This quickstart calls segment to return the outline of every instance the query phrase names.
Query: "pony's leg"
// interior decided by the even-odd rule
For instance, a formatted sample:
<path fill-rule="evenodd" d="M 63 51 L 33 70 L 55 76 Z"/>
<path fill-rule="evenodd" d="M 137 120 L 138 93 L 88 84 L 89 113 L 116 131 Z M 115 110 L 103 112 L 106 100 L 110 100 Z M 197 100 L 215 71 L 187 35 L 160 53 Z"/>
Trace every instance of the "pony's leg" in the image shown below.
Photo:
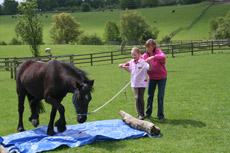
<path fill-rule="evenodd" d="M 31 110 L 31 115 L 29 119 L 29 121 L 34 125 L 32 126 L 37 127 L 39 124 L 39 116 L 38 112 L 37 108 L 38 110 L 37 106 L 40 101 L 34 98 L 32 95 L 28 94 L 27 95 L 28 99 Z"/>
<path fill-rule="evenodd" d="M 54 131 L 54 121 L 56 114 L 57 110 L 56 106 L 52 105 L 52 111 L 51 109 L 50 119 L 47 131 L 47 135 L 51 135 L 52 136 L 56 134 Z"/>
<path fill-rule="evenodd" d="M 59 132 L 64 132 L 66 129 L 66 122 L 64 112 L 65 114 L 65 109 L 63 105 L 61 103 L 57 106 L 59 107 L 57 108 L 59 112 L 60 116 L 59 120 L 57 122 L 56 120 L 55 127 L 56 125 Z"/>
<path fill-rule="evenodd" d="M 47 94 L 46 93 L 45 100 L 46 102 L 52 105 L 52 111 L 51 109 L 50 119 L 47 131 L 47 135 L 51 135 L 51 136 L 57 133 L 54 132 L 54 120 L 56 115 L 58 103 L 59 104 L 61 103 L 57 100 L 53 98 Z"/>
<path fill-rule="evenodd" d="M 19 119 L 17 131 L 20 132 L 25 131 L 23 124 L 23 119 L 24 105 L 25 96 L 26 96 L 25 92 L 21 92 L 19 93 L 18 91 L 18 107 Z"/>

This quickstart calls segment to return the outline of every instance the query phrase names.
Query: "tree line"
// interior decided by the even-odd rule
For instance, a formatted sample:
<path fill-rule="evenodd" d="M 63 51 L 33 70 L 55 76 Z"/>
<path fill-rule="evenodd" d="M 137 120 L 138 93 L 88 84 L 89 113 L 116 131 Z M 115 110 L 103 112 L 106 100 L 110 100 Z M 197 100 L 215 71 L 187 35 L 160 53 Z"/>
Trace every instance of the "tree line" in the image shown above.
<path fill-rule="evenodd" d="M 113 21 L 107 21 L 104 31 L 104 41 L 107 42 L 115 41 L 121 43 L 121 41 L 137 41 L 141 42 L 145 41 L 150 38 L 158 39 L 159 30 L 155 27 L 148 25 L 144 17 L 136 11 L 132 11 L 132 12 L 127 9 L 124 14 L 121 15 L 120 21 L 120 25 L 118 25 Z M 53 16 L 52 26 L 50 31 L 50 35 L 52 40 L 54 44 L 80 44 L 84 45 L 87 44 L 94 45 L 98 45 L 103 44 L 102 39 L 96 35 L 88 35 L 84 33 L 84 31 L 80 30 L 80 23 L 73 17 L 68 13 L 62 13 Z M 32 2 L 24 2 L 20 4 L 18 8 L 24 13 L 18 16 L 18 22 L 15 28 L 16 34 L 23 42 L 30 45 L 32 52 L 34 56 L 39 56 L 39 46 L 43 44 L 42 35 L 43 28 L 41 23 L 37 17 L 37 0 L 32 0 Z M 211 20 L 210 24 L 211 34 L 212 38 L 217 39 L 230 39 L 229 29 L 230 29 L 229 23 L 230 19 L 230 12 L 224 17 L 220 17 L 216 19 Z M 143 24 L 137 24 L 141 22 Z M 223 29 L 225 30 L 223 35 Z"/>
<path fill-rule="evenodd" d="M 153 7 L 171 5 L 186 4 L 190 4 L 199 3 L 206 0 L 37 0 L 38 11 L 42 12 L 47 11 L 71 11 L 69 12 L 84 11 L 98 10 L 113 9 L 133 9 L 140 8 Z M 0 6 L 0 15 L 14 15 L 22 12 L 18 9 L 19 3 L 15 0 L 4 0 L 4 1 Z M 26 0 L 26 2 L 32 2 L 32 0 Z"/>

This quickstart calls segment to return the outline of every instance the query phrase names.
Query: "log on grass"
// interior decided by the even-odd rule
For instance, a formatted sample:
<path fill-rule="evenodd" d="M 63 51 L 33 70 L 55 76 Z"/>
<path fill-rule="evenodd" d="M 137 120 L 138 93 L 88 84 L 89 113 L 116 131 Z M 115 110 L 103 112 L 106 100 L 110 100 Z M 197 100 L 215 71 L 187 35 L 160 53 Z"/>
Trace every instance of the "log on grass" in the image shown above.
<path fill-rule="evenodd" d="M 128 125 L 133 128 L 136 129 L 147 132 L 148 133 L 153 136 L 156 135 L 160 134 L 160 128 L 158 127 L 154 124 L 148 121 L 140 120 L 135 118 L 129 114 L 121 110 L 120 113 L 121 116 L 123 121 Z"/>
<path fill-rule="evenodd" d="M 0 153 L 9 153 L 1 144 L 0 146 Z"/>

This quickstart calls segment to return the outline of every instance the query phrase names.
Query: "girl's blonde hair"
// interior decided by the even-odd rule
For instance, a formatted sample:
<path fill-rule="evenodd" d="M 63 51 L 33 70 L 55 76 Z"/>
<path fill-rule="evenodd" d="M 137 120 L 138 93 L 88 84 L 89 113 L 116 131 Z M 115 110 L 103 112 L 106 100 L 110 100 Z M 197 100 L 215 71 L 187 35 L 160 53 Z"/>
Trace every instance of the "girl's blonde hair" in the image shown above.
<path fill-rule="evenodd" d="M 136 53 L 141 54 L 141 50 L 139 48 L 135 47 L 134 48 L 133 46 L 132 51 Z"/>
<path fill-rule="evenodd" d="M 145 44 L 146 47 L 153 46 L 157 47 L 156 42 L 154 39 L 148 39 Z"/>

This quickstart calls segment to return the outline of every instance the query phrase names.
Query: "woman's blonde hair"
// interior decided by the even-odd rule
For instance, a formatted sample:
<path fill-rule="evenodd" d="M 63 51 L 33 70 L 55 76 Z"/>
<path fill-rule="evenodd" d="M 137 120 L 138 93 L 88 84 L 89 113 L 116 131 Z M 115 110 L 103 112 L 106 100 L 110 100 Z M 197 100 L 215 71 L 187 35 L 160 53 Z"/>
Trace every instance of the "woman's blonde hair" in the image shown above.
<path fill-rule="evenodd" d="M 153 46 L 157 47 L 156 42 L 154 39 L 148 39 L 145 44 L 146 47 Z"/>
<path fill-rule="evenodd" d="M 133 51 L 136 53 L 141 54 L 141 50 L 139 48 L 135 47 L 133 47 L 132 50 Z"/>

